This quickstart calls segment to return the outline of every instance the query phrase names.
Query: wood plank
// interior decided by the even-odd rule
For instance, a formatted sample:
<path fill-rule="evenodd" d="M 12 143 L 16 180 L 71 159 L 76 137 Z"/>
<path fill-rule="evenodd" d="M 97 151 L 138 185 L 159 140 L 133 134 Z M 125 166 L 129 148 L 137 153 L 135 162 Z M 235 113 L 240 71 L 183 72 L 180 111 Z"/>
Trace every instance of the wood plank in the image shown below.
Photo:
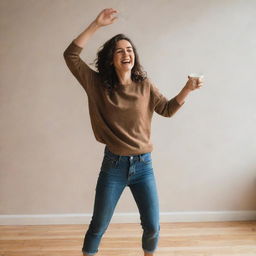
<path fill-rule="evenodd" d="M 256 221 L 240 221 L 238 222 L 218 222 L 174 223 L 161 223 L 160 237 L 158 251 L 154 254 L 157 256 L 229 256 L 256 256 Z M 0 256 L 59 256 L 57 255 L 69 256 L 82 255 L 81 251 L 84 235 L 89 225 L 27 225 L 25 226 L 0 226 Z M 97 255 L 102 256 L 136 256 L 143 255 L 141 247 L 141 241 L 142 229 L 139 223 L 116 224 L 112 223 L 108 228 L 101 242 L 99 251 Z"/>

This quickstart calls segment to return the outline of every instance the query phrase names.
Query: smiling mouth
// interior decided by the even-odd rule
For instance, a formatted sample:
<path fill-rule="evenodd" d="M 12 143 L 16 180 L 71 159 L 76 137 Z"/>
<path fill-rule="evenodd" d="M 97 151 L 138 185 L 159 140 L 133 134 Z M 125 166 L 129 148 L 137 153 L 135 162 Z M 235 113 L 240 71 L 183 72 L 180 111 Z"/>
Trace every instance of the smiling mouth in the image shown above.
<path fill-rule="evenodd" d="M 120 62 L 123 64 L 130 64 L 132 62 L 129 60 L 125 60 Z"/>

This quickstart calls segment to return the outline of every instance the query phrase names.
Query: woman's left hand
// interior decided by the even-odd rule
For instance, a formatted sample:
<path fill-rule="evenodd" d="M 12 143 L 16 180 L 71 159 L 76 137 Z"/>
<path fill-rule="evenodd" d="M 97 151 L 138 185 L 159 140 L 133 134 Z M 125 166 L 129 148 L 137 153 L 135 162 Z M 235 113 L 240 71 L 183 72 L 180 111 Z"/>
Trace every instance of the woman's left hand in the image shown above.
<path fill-rule="evenodd" d="M 201 88 L 203 85 L 204 84 L 203 77 L 192 77 L 188 76 L 188 80 L 185 86 L 185 89 L 188 89 L 192 91 L 193 90 Z"/>
<path fill-rule="evenodd" d="M 201 88 L 203 85 L 203 77 L 192 77 L 188 76 L 188 80 L 186 84 L 180 92 L 176 97 L 177 102 L 181 105 L 184 103 L 185 99 L 191 91 Z"/>

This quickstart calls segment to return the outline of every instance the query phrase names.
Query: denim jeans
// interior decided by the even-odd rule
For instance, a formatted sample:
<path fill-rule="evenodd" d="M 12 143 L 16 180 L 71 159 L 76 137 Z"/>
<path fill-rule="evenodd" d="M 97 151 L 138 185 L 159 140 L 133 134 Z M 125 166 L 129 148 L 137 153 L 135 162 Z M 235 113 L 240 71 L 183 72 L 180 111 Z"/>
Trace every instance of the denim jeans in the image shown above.
<path fill-rule="evenodd" d="M 95 190 L 95 197 L 93 215 L 88 229 L 85 235 L 82 252 L 91 255 L 97 253 L 101 239 L 109 224 L 115 209 L 117 203 L 122 193 L 126 186 L 129 186 L 138 208 L 140 215 L 141 225 L 143 230 L 142 241 L 142 248 L 145 252 L 152 253 L 156 250 L 158 242 L 160 229 L 159 218 L 159 206 L 157 189 L 152 164 L 151 152 L 138 155 L 121 156 L 110 152 L 107 146 L 105 146 L 104 155 Z"/>

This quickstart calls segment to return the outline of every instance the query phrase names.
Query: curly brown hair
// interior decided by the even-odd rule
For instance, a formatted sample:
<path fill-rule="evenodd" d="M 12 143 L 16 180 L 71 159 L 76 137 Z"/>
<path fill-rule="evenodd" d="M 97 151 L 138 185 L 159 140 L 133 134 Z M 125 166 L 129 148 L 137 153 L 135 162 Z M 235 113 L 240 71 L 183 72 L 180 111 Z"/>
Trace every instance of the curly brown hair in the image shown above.
<path fill-rule="evenodd" d="M 135 60 L 134 65 L 131 71 L 131 77 L 132 81 L 137 82 L 144 81 L 147 77 L 146 73 L 140 63 L 138 54 L 135 46 L 133 43 L 126 35 L 122 34 L 117 34 L 117 35 L 113 37 L 103 44 L 98 51 L 96 59 L 94 60 L 95 66 L 97 69 L 99 73 L 99 75 L 103 83 L 103 86 L 111 91 L 116 88 L 120 85 L 120 83 L 113 64 L 113 60 L 114 52 L 116 47 L 116 43 L 120 40 L 125 40 L 129 41 L 132 46 L 134 52 L 135 58 Z"/>

